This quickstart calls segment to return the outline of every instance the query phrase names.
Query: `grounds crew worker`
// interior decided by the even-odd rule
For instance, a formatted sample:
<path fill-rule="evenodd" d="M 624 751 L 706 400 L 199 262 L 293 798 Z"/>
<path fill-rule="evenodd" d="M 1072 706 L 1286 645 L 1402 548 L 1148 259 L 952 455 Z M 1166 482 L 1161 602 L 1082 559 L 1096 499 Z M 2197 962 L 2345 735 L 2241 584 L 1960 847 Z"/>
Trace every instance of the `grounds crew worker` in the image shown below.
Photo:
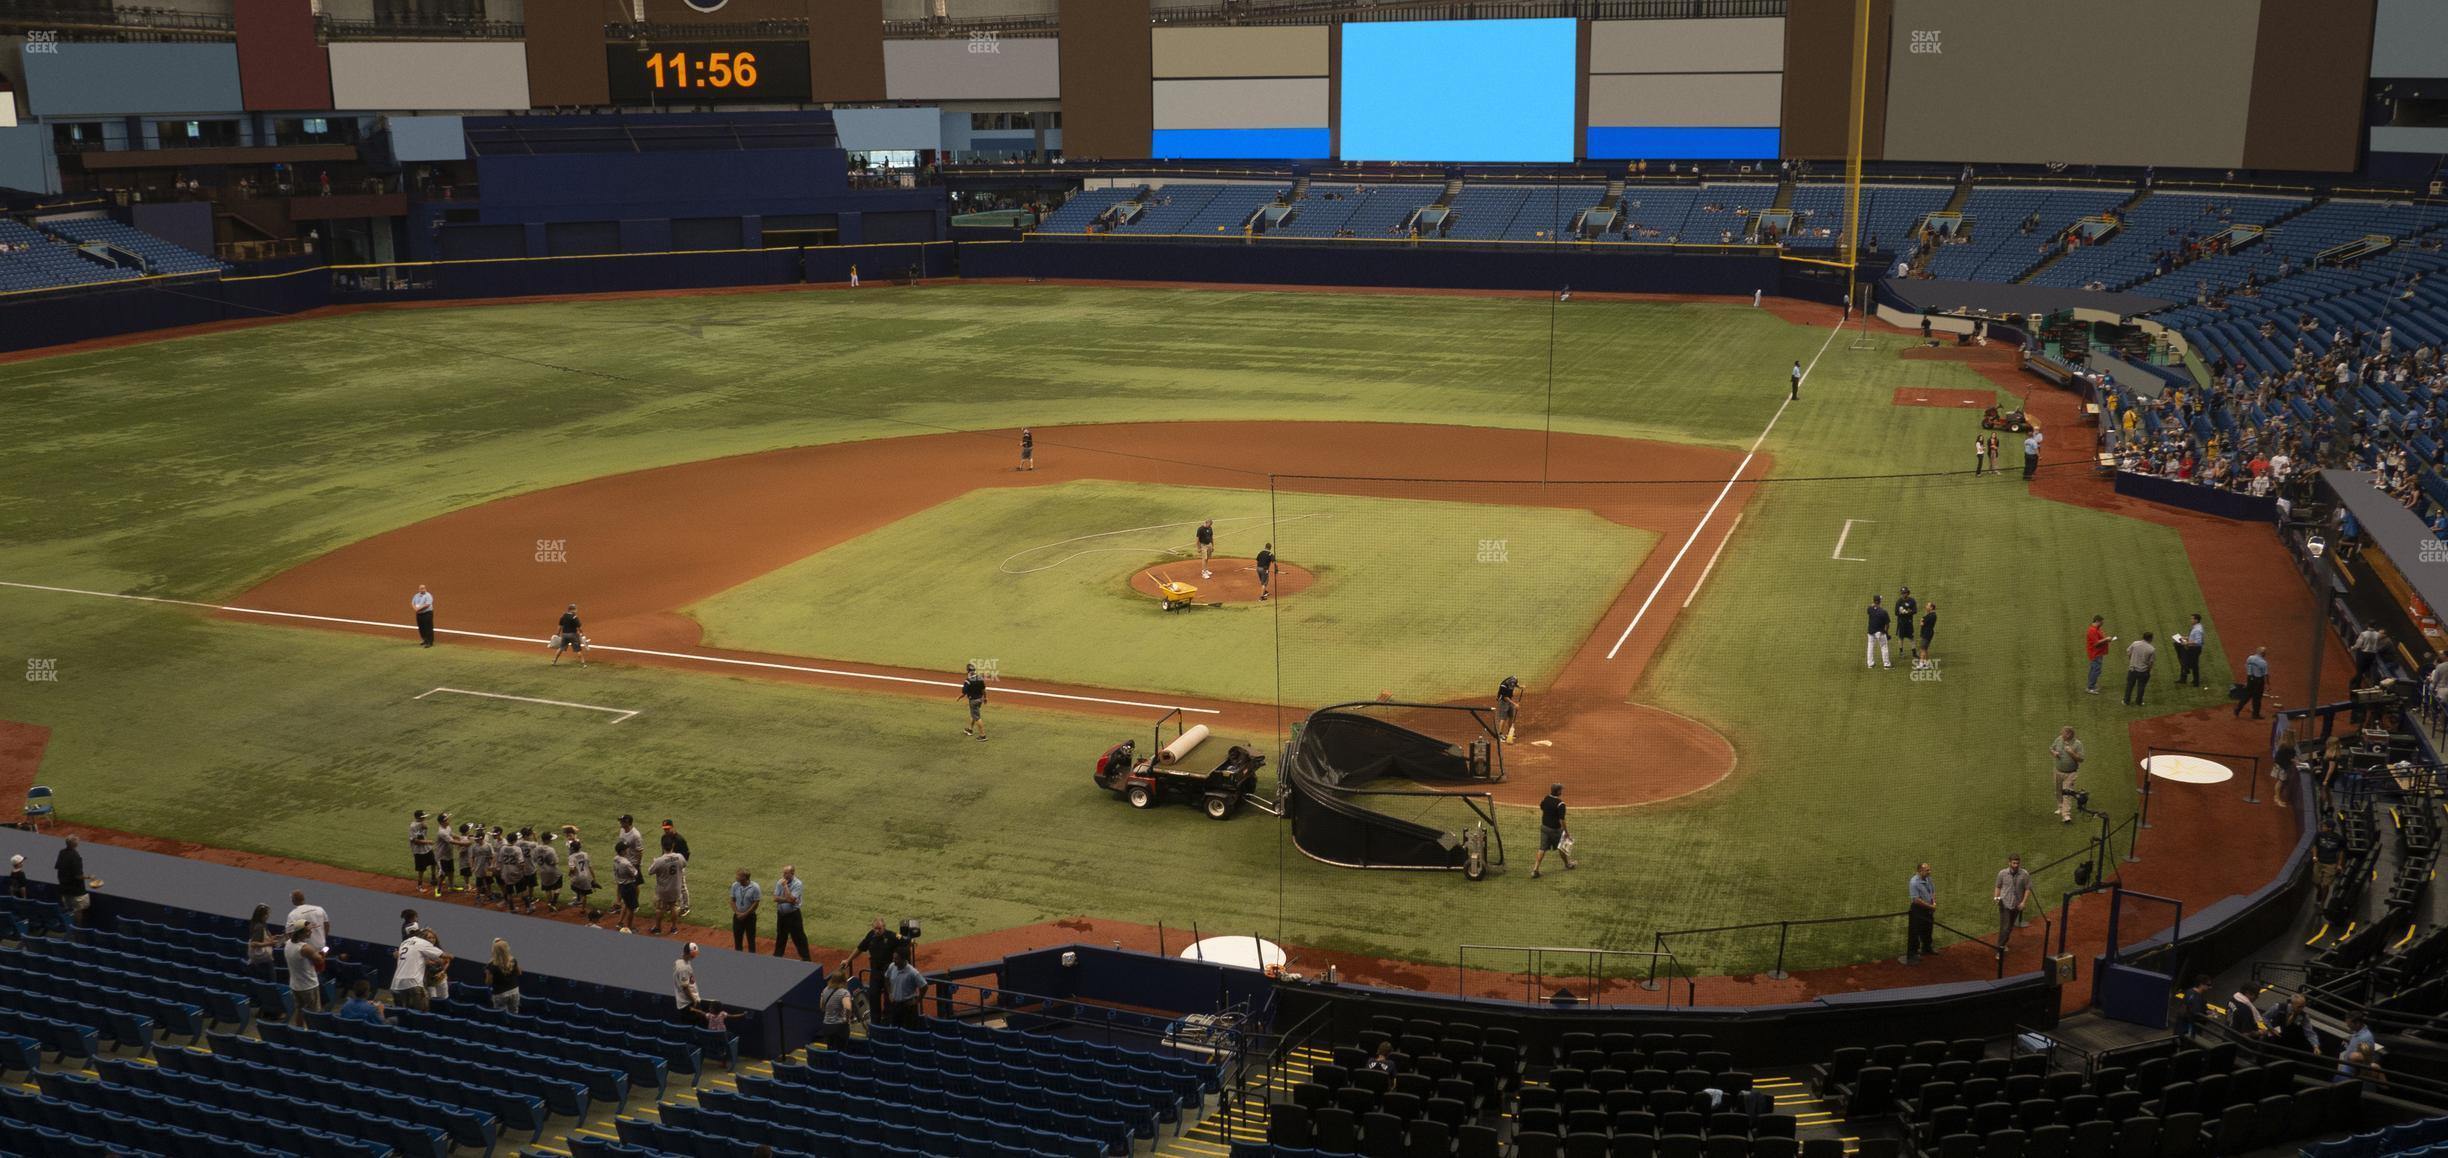
<path fill-rule="evenodd" d="M 964 678 L 958 694 L 967 701 L 969 723 L 964 729 L 964 735 L 971 735 L 981 742 L 987 739 L 982 721 L 982 710 L 986 695 L 986 680 L 977 671 L 976 665 L 972 663 L 966 666 Z"/>
<path fill-rule="evenodd" d="M 1501 681 L 1497 690 L 1497 709 L 1502 742 L 1513 743 L 1515 739 L 1515 729 L 1521 683 L 1516 676 L 1507 676 Z"/>

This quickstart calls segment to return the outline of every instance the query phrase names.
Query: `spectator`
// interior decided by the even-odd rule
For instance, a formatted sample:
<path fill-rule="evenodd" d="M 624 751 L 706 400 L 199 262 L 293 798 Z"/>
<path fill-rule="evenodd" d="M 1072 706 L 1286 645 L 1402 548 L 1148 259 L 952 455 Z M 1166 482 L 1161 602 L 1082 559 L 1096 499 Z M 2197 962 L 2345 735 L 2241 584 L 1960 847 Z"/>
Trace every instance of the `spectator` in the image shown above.
<path fill-rule="evenodd" d="M 2338 1082 L 2359 1079 L 2370 1085 L 2385 1088 L 2388 1083 L 2377 1053 L 2368 1049 L 2348 1048 L 2341 1057 L 2340 1065 L 2332 1080 Z"/>
<path fill-rule="evenodd" d="M 2229 1027 L 2238 1037 L 2248 1040 L 2264 1040 L 2272 1034 L 2272 1028 L 2255 1005 L 2252 995 L 2246 991 L 2246 988 L 2240 988 L 2230 996 Z"/>
<path fill-rule="evenodd" d="M 2191 1040 L 2202 1026 L 2210 1023 L 2209 997 L 2210 983 L 2208 979 L 2197 975 L 2188 987 L 2178 994 L 2174 1032 L 2179 1039 Z"/>
<path fill-rule="evenodd" d="M 854 1014 L 853 979 L 854 959 L 845 959 L 837 975 L 830 977 L 820 999 L 823 1029 L 822 1038 L 827 1048 L 834 1051 L 846 1050 L 850 1041 Z"/>
<path fill-rule="evenodd" d="M 302 891 L 292 891 L 292 907 L 283 924 L 287 928 L 295 931 L 302 923 L 307 929 L 310 943 L 318 954 L 327 953 L 330 920 L 325 910 L 319 906 L 308 903 L 306 896 Z"/>
<path fill-rule="evenodd" d="M 430 1008 L 427 991 L 427 971 L 434 968 L 447 968 L 451 957 L 420 931 L 405 937 L 395 951 L 395 968 L 391 983 L 391 1002 L 394 1006 L 422 1011 Z"/>
<path fill-rule="evenodd" d="M 449 977 L 447 967 L 451 959 L 446 955 L 441 966 L 428 969 L 426 975 L 426 993 L 430 1003 L 447 1003 L 450 995 Z M 428 927 L 419 930 L 419 936 L 437 948 L 442 947 L 442 939 L 438 931 Z"/>
<path fill-rule="evenodd" d="M 18 899 L 30 898 L 30 883 L 25 872 L 25 857 L 20 853 L 11 856 L 8 884 L 8 895 Z"/>
<path fill-rule="evenodd" d="M 682 1013 L 695 1015 L 702 1014 L 703 1004 L 696 978 L 693 962 L 699 953 L 699 946 L 692 942 L 684 944 L 673 970 L 673 981 L 676 1007 Z"/>
<path fill-rule="evenodd" d="M 735 951 L 754 953 L 756 949 L 757 912 L 761 904 L 762 892 L 746 867 L 736 870 L 734 883 L 730 890 L 734 944 Z"/>
<path fill-rule="evenodd" d="M 2348 1050 L 2364 1049 L 2376 1059 L 2384 1049 L 2377 1040 L 2376 1034 L 2371 1030 L 2363 1013 L 2357 1012 L 2348 1015 L 2345 1021 L 2347 1037 L 2343 1047 Z"/>
<path fill-rule="evenodd" d="M 322 975 L 327 963 L 326 955 L 312 944 L 312 926 L 301 923 L 292 927 L 283 951 L 287 970 L 287 979 L 293 1001 L 291 1025 L 304 1026 L 306 1014 L 322 1011 Z"/>
<path fill-rule="evenodd" d="M 269 976 L 277 978 L 278 953 L 282 937 L 271 929 L 269 919 L 269 905 L 259 903 L 251 914 L 247 928 L 247 961 L 251 972 L 260 977 Z"/>
<path fill-rule="evenodd" d="M 515 1015 L 519 1012 L 521 969 L 506 940 L 497 937 L 493 942 L 487 967 L 487 978 L 491 1007 Z"/>
<path fill-rule="evenodd" d="M 1392 1041 L 1380 1041 L 1372 1055 L 1365 1064 L 1365 1069 L 1391 1076 L 1396 1073 L 1398 1068 L 1394 1047 Z"/>
<path fill-rule="evenodd" d="M 79 926 L 86 925 L 90 902 L 88 883 L 79 846 L 79 837 L 67 836 L 54 862 L 57 875 L 60 907 L 68 913 L 73 923 Z"/>
<path fill-rule="evenodd" d="M 380 1006 L 372 1000 L 372 987 L 370 982 L 361 979 L 352 985 L 348 997 L 335 1013 L 335 1018 L 379 1025 L 387 1024 L 387 1020 Z"/>

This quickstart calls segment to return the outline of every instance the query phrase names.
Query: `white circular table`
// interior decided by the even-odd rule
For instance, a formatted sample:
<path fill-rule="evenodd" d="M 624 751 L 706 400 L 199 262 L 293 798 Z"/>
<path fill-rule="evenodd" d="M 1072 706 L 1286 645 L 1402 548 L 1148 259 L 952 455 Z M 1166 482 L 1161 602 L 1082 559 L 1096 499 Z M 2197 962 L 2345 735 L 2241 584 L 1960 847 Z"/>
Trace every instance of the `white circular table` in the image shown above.
<path fill-rule="evenodd" d="M 1194 943 L 1179 954 L 1182 958 L 1199 959 L 1218 964 L 1261 970 L 1282 967 L 1289 958 L 1280 946 L 1272 942 L 1245 936 L 1209 937 Z"/>
<path fill-rule="evenodd" d="M 2235 772 L 2226 765 L 2200 757 L 2180 754 L 2162 754 L 2145 759 L 2140 764 L 2150 776 L 2175 782 L 2194 784 L 2213 784 L 2225 782 L 2234 778 Z"/>

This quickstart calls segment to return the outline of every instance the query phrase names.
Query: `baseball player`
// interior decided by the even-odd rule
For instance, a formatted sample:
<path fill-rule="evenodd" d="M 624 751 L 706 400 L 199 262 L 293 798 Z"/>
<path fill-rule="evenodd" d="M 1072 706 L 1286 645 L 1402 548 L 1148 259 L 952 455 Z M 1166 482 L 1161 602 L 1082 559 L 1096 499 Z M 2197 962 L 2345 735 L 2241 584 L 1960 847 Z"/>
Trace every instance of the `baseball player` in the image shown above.
<path fill-rule="evenodd" d="M 1202 578 L 1212 579 L 1211 563 L 1214 550 L 1214 539 L 1213 520 L 1209 519 L 1202 522 L 1196 532 L 1196 543 L 1202 566 Z"/>
<path fill-rule="evenodd" d="M 552 662 L 556 666 L 564 650 L 573 650 L 577 651 L 581 667 L 588 665 L 584 652 L 586 644 L 576 603 L 570 603 L 558 621 L 558 631 L 554 638 L 554 652 Z"/>
<path fill-rule="evenodd" d="M 549 910 L 558 911 L 563 879 L 562 866 L 559 851 L 554 847 L 548 831 L 539 839 L 529 835 L 530 857 L 535 869 L 537 887 L 544 895 Z"/>
<path fill-rule="evenodd" d="M 505 834 L 497 826 L 493 831 L 497 840 L 496 863 L 506 910 L 518 911 L 524 897 L 527 909 L 532 911 L 532 899 L 529 893 L 532 887 L 531 866 L 528 843 L 520 833 Z"/>
<path fill-rule="evenodd" d="M 1256 557 L 1255 562 L 1260 589 L 1259 601 L 1268 601 L 1270 595 L 1271 572 L 1276 562 L 1271 543 L 1266 543 Z"/>
<path fill-rule="evenodd" d="M 1020 464 L 1019 469 L 1023 471 L 1033 471 L 1034 467 L 1033 456 L 1033 431 L 1025 427 L 1021 433 L 1020 444 Z"/>
<path fill-rule="evenodd" d="M 474 830 L 475 839 L 469 849 L 469 861 L 474 870 L 474 886 L 481 903 L 489 903 L 498 891 L 497 861 L 499 849 L 498 837 L 478 826 Z"/>
<path fill-rule="evenodd" d="M 1873 659 L 1881 666 L 1889 666 L 1889 613 L 1881 604 L 1881 597 L 1873 594 L 1867 612 L 1867 638 L 1865 658 L 1865 668 L 1871 667 Z"/>

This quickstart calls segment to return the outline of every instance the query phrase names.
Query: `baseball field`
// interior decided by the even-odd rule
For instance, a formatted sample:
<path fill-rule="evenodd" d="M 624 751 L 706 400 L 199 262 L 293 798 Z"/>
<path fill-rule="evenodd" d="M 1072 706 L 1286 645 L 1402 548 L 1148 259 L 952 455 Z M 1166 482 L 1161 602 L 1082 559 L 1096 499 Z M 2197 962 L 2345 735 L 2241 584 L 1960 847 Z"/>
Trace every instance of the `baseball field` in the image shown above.
<path fill-rule="evenodd" d="M 2091 616 L 2167 630 L 2206 606 L 2176 531 L 2031 495 L 2013 474 L 1974 476 L 1967 448 L 1992 382 L 1953 360 L 1901 356 L 1905 335 L 1832 330 L 1836 312 L 1653 301 L 1000 285 L 956 285 L 361 312 L 0 364 L 13 445 L 0 468 L 0 634 L 41 679 L 0 683 L 0 718 L 51 729 L 40 773 L 74 823 L 405 877 L 411 809 L 506 825 L 676 818 L 708 872 L 800 866 L 817 940 L 847 943 L 873 914 L 919 915 L 938 939 L 1079 915 L 1273 936 L 1295 945 L 1450 966 L 1462 942 L 1648 949 L 1657 930 L 1898 910 L 1914 862 L 1937 865 L 1942 906 L 1978 930 L 1990 874 L 2008 851 L 2045 862 L 2084 843 L 2054 816 L 2044 746 L 2067 723 L 2089 742 L 2095 807 L 2131 811 L 2130 708 L 2081 693 L 2080 628 Z M 1188 807 L 1136 812 L 1089 783 L 1094 755 L 1174 708 L 1270 755 L 1308 708 L 1348 698 L 1484 702 L 1507 674 L 1529 689 L 1501 809 L 1509 866 L 1492 878 L 1344 870 L 1306 860 L 1262 811 L 1215 824 Z M 1863 607 L 1903 586 L 1940 609 L 1933 670 L 1863 666 Z M 1537 796 L 1565 782 L 1582 868 L 1530 880 Z M 1796 937 L 1797 966 L 1893 955 L 1894 927 L 1866 923 Z M 550 666 L 540 642 L 572 601 L 597 647 L 589 667 Z M 989 671 L 988 743 L 967 740 L 952 685 L 971 662 Z M 1755 945 L 1726 939 L 1693 951 L 1695 971 L 1756 970 Z M 417 648 L 407 599 L 432 587 L 444 639 Z M 1161 611 L 1150 576 L 1213 588 L 1205 605 Z M 1280 598 L 1252 601 L 1248 559 L 1272 544 Z M 2216 694 L 2161 687 L 2150 711 L 2207 706 Z M 1203 579 L 1191 532 L 1212 518 L 1219 566 Z M 1020 428 L 1034 431 L 1038 470 L 1017 471 Z M 2225 688 L 2224 648 L 2211 648 L 2205 682 Z M 1788 366 L 1810 370 L 1789 404 Z"/>

